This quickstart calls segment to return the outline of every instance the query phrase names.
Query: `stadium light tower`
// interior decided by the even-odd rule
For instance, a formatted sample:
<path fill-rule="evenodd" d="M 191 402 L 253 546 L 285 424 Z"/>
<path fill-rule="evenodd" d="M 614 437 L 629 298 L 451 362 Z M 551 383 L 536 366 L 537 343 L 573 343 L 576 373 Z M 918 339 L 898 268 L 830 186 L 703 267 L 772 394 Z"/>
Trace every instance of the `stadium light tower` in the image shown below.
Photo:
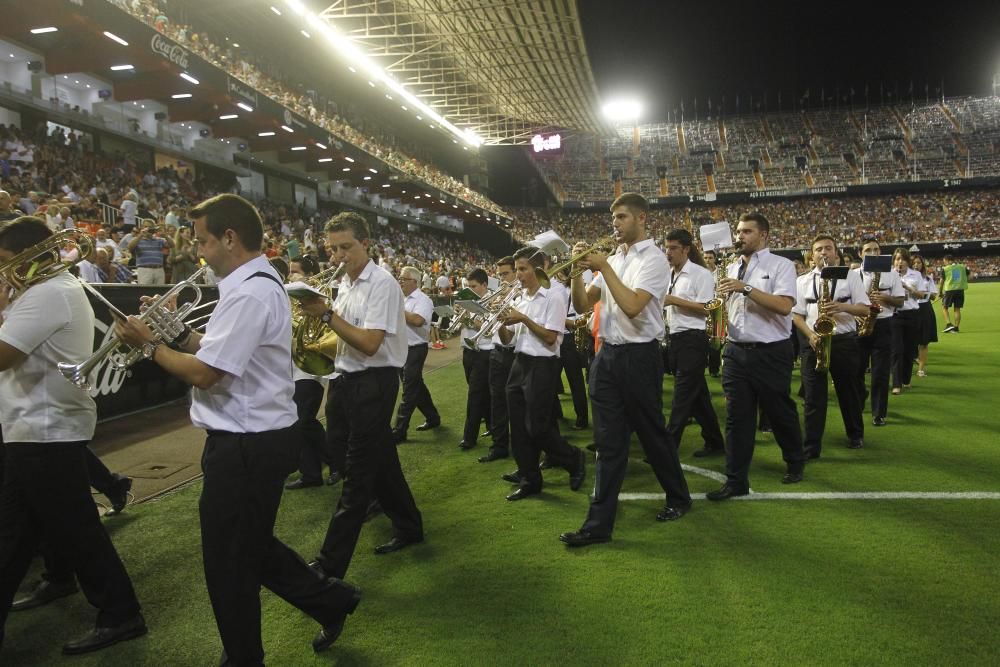
<path fill-rule="evenodd" d="M 631 98 L 624 98 L 610 101 L 603 106 L 602 110 L 605 116 L 610 120 L 614 122 L 633 122 L 637 121 L 642 111 L 642 105 L 637 99 Z"/>

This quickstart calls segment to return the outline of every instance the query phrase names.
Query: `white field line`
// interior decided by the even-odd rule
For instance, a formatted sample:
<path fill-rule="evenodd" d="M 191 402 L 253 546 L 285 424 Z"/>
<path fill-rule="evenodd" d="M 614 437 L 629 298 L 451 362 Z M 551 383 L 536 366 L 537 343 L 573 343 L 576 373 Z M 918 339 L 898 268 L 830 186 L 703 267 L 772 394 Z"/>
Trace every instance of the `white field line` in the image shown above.
<path fill-rule="evenodd" d="M 1000 500 L 1000 492 L 794 492 L 756 493 L 752 491 L 749 495 L 731 498 L 735 501 L 776 500 L 909 500 L 913 499 L 924 500 Z M 618 499 L 624 501 L 651 500 L 663 501 L 664 497 L 663 493 L 620 493 Z M 692 499 L 705 500 L 705 494 L 692 494 Z"/>

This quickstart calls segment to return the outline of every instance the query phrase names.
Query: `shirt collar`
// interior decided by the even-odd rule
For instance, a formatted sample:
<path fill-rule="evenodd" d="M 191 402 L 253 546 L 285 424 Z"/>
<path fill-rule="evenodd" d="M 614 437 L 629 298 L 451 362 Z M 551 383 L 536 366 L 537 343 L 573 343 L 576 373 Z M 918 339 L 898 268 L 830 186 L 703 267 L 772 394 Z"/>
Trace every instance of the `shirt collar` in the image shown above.
<path fill-rule="evenodd" d="M 523 296 L 527 299 L 532 300 L 538 297 L 546 297 L 547 293 L 550 289 L 540 286 L 536 292 L 533 296 L 529 296 L 526 289 Z"/>
<path fill-rule="evenodd" d="M 280 279 L 268 260 L 265 255 L 260 255 L 240 265 L 218 283 L 220 298 L 231 291 L 255 273 L 262 271 L 272 274 Z"/>
<path fill-rule="evenodd" d="M 626 244 L 619 245 L 619 250 L 621 250 L 624 256 L 634 251 L 639 254 L 649 247 L 655 245 L 653 239 L 650 237 L 632 245 L 631 249 L 626 249 Z"/>
<path fill-rule="evenodd" d="M 372 273 L 376 267 L 376 266 L 370 258 L 369 260 L 356 280 L 352 281 L 346 273 L 343 279 L 347 282 L 350 287 L 360 282 L 370 279 Z"/>

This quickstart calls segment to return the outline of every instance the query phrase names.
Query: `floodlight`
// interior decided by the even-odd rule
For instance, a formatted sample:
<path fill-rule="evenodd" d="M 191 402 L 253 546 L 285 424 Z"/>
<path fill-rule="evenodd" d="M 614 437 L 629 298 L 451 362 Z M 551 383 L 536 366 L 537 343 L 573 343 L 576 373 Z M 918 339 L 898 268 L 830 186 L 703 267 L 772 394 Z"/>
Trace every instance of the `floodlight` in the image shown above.
<path fill-rule="evenodd" d="M 603 106 L 602 110 L 604 114 L 609 120 L 616 121 L 630 121 L 637 120 L 641 113 L 642 109 L 641 103 L 635 99 L 618 99 L 607 103 Z"/>

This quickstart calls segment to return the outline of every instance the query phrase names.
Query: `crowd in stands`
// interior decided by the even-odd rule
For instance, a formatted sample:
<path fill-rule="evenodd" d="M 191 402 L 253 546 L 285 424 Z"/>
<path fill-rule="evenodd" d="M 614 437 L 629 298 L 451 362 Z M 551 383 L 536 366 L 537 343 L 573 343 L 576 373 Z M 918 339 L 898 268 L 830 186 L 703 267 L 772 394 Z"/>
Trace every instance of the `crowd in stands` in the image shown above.
<path fill-rule="evenodd" d="M 688 207 L 654 210 L 649 228 L 654 238 L 662 238 L 670 229 L 689 226 L 693 229 L 712 222 L 728 221 L 734 225 L 740 214 L 752 208 L 764 214 L 771 223 L 771 248 L 804 248 L 818 232 L 830 232 L 843 247 L 856 247 L 864 236 L 876 236 L 885 243 L 924 242 L 978 239 L 1000 239 L 1000 190 L 967 190 L 875 197 L 811 198 L 786 199 L 779 202 L 756 202 L 751 205 L 707 207 Z M 526 240 L 552 228 L 567 242 L 590 241 L 609 235 L 611 214 L 603 212 L 572 212 L 542 209 L 515 209 L 513 234 L 517 239 Z"/>
<path fill-rule="evenodd" d="M 342 140 L 358 147 L 411 177 L 447 192 L 486 210 L 509 217 L 504 210 L 488 198 L 430 164 L 407 153 L 400 146 L 396 136 L 379 128 L 374 128 L 379 137 L 360 131 L 337 112 L 338 106 L 334 103 L 318 104 L 317 95 L 301 82 L 295 82 L 270 63 L 249 53 L 246 49 L 236 49 L 229 43 L 215 39 L 206 31 L 172 20 L 166 0 L 108 0 L 152 27 L 253 88 L 311 121 Z"/>

